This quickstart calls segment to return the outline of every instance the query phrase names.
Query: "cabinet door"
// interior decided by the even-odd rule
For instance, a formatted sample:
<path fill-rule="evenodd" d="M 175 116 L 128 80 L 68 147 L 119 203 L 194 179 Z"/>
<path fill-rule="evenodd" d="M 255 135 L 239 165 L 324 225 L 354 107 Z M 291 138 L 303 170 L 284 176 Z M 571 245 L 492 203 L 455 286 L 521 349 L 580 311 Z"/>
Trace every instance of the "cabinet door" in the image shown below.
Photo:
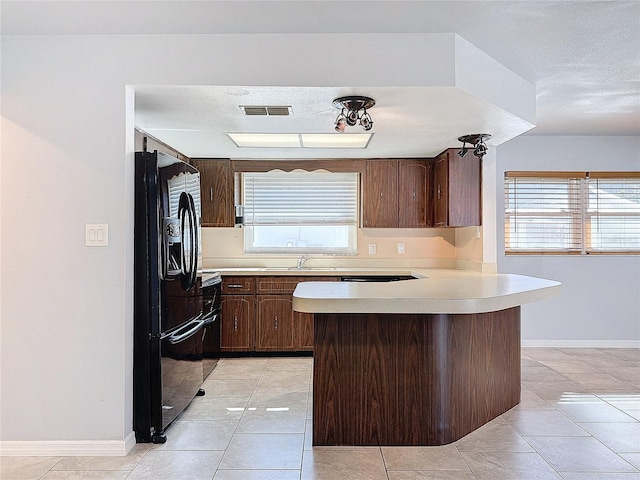
<path fill-rule="evenodd" d="M 313 351 L 313 340 L 314 318 L 312 313 L 295 312 L 294 310 L 293 314 L 294 350 L 299 351 Z"/>
<path fill-rule="evenodd" d="M 282 351 L 293 350 L 293 336 L 292 319 L 293 313 L 291 296 L 287 295 L 257 295 L 256 345 L 256 351 Z"/>
<path fill-rule="evenodd" d="M 365 169 L 363 181 L 362 209 L 363 213 L 363 227 L 378 228 L 394 228 L 398 226 L 398 160 L 372 160 L 365 162 Z"/>
<path fill-rule="evenodd" d="M 448 154 L 446 151 L 435 159 L 433 167 L 433 195 L 434 199 L 433 208 L 433 223 L 434 227 L 439 227 L 448 226 L 448 215 L 449 201 L 448 197 L 449 193 L 448 188 Z"/>
<path fill-rule="evenodd" d="M 222 296 L 221 303 L 222 312 L 221 321 L 221 351 L 252 351 L 254 346 L 254 296 Z"/>
<path fill-rule="evenodd" d="M 233 178 L 229 159 L 194 159 L 191 164 L 200 171 L 201 189 L 202 227 L 233 227 L 235 222 L 233 190 Z"/>
<path fill-rule="evenodd" d="M 428 206 L 430 202 L 429 196 L 430 163 L 426 160 L 400 160 L 398 163 L 398 215 L 400 228 L 425 228 L 429 226 Z"/>
<path fill-rule="evenodd" d="M 453 227 L 464 226 L 478 226 L 482 224 L 481 219 L 481 159 L 473 155 L 468 154 L 461 159 L 457 154 L 457 150 L 452 149 L 449 154 L 448 181 L 448 194 L 449 198 L 448 217 L 448 225 Z"/>

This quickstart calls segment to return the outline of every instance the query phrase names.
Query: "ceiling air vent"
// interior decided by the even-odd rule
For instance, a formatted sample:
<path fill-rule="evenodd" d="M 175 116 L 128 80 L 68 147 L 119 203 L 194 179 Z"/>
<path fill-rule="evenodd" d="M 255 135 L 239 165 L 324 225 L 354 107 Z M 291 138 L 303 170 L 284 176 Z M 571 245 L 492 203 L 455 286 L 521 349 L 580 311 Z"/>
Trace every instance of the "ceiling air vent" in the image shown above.
<path fill-rule="evenodd" d="M 239 106 L 245 115 L 250 116 L 287 116 L 292 114 L 292 106 Z"/>

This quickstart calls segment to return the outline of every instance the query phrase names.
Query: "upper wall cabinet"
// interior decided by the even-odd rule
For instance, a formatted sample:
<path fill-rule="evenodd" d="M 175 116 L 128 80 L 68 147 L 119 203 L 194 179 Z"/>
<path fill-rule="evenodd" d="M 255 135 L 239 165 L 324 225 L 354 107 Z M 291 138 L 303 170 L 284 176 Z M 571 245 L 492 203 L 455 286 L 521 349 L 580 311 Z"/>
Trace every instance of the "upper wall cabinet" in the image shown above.
<path fill-rule="evenodd" d="M 365 168 L 362 182 L 363 186 L 362 199 L 363 227 L 372 228 L 424 228 L 429 226 L 430 170 L 430 161 L 425 159 L 396 159 L 392 160 L 369 160 L 365 162 Z"/>
<path fill-rule="evenodd" d="M 400 228 L 425 228 L 430 226 L 429 211 L 431 197 L 430 192 L 431 162 L 427 160 L 399 160 L 398 163 L 398 219 Z"/>
<path fill-rule="evenodd" d="M 434 159 L 433 166 L 433 227 L 452 227 L 475 226 L 481 225 L 481 160 L 477 157 L 469 154 L 462 158 L 458 155 L 459 149 L 448 149 Z"/>
<path fill-rule="evenodd" d="M 234 211 L 233 176 L 231 170 L 230 160 L 226 159 L 192 159 L 191 164 L 199 170 L 201 179 L 202 227 L 233 227 L 235 222 Z"/>

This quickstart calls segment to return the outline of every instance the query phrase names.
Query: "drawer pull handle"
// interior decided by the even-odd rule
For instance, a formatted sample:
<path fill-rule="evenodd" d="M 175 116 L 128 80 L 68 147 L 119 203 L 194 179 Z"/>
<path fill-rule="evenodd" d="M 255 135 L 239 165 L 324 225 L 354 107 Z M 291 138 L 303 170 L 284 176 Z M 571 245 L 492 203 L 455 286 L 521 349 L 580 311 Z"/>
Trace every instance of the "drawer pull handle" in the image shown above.
<path fill-rule="evenodd" d="M 234 332 L 237 332 L 238 328 L 238 323 L 237 316 L 235 316 L 234 319 Z"/>
<path fill-rule="evenodd" d="M 245 286 L 241 284 L 230 284 L 226 286 L 229 288 L 242 288 Z"/>
<path fill-rule="evenodd" d="M 278 318 L 276 314 L 275 319 L 275 331 L 279 330 L 278 329 Z"/>
<path fill-rule="evenodd" d="M 213 202 L 213 187 L 210 187 L 210 201 Z"/>

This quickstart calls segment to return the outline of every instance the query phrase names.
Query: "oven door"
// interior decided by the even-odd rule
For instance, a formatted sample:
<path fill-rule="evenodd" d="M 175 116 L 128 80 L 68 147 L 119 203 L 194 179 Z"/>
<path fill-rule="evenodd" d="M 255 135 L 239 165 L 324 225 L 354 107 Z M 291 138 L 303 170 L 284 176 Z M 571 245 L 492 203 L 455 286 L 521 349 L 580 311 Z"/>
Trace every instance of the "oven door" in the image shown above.
<path fill-rule="evenodd" d="M 202 316 L 198 316 L 180 328 L 174 331 L 169 335 L 164 335 L 161 339 L 162 387 L 162 431 L 164 431 L 187 406 L 198 393 L 204 380 L 203 359 L 203 344 L 206 322 Z"/>
<path fill-rule="evenodd" d="M 219 273 L 215 274 L 204 274 L 202 282 L 203 302 L 203 319 L 205 322 L 205 332 L 203 344 L 204 370 L 205 380 L 216 366 L 220 357 L 220 349 L 221 297 L 221 278 Z"/>

